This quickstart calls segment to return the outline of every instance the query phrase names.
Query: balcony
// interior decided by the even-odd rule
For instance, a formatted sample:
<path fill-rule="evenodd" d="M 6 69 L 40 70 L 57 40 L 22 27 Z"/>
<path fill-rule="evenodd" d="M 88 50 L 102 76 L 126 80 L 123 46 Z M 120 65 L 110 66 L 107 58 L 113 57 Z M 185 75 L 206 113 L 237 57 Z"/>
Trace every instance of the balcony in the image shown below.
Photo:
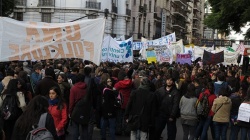
<path fill-rule="evenodd" d="M 182 29 L 185 29 L 185 22 L 178 20 L 173 20 L 172 26 L 175 27 Z"/>
<path fill-rule="evenodd" d="M 18 8 L 18 6 L 25 7 L 26 5 L 26 0 L 15 0 L 15 3 Z"/>
<path fill-rule="evenodd" d="M 161 18 L 162 17 L 158 16 L 158 13 L 154 13 L 154 19 L 159 20 L 161 20 Z"/>
<path fill-rule="evenodd" d="M 166 26 L 167 31 L 168 30 L 172 30 L 172 27 L 170 23 L 167 23 Z"/>
<path fill-rule="evenodd" d="M 175 6 L 173 13 L 173 14 L 181 16 L 185 18 L 187 14 L 187 12 L 183 9 L 176 7 Z"/>
<path fill-rule="evenodd" d="M 53 0 L 39 0 L 39 2 L 38 6 L 41 7 L 55 7 L 55 1 Z"/>
<path fill-rule="evenodd" d="M 93 9 L 95 9 L 100 10 L 101 8 L 101 2 L 98 2 L 86 1 L 86 8 Z"/>
<path fill-rule="evenodd" d="M 193 24 L 193 30 L 200 30 L 200 25 L 198 24 Z"/>
<path fill-rule="evenodd" d="M 186 6 L 187 4 L 187 0 L 173 0 L 176 4 L 181 5 L 182 5 Z"/>
<path fill-rule="evenodd" d="M 195 13 L 196 12 L 200 12 L 200 5 L 194 5 L 193 9 Z"/>
<path fill-rule="evenodd" d="M 127 16 L 131 16 L 131 10 L 130 9 L 126 9 L 126 14 Z"/>
<path fill-rule="evenodd" d="M 198 21 L 202 18 L 197 14 L 196 13 L 193 17 L 193 20 L 198 20 Z"/>
<path fill-rule="evenodd" d="M 117 7 L 113 5 L 112 7 L 112 11 L 113 13 L 117 13 Z"/>

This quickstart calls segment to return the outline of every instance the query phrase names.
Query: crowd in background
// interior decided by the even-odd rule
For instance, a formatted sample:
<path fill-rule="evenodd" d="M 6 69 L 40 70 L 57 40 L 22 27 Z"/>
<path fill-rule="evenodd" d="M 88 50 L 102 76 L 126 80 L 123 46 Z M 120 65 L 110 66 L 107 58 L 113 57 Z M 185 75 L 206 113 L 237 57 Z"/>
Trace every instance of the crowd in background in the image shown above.
<path fill-rule="evenodd" d="M 168 140 L 175 140 L 177 131 L 176 122 L 178 118 L 180 118 L 183 130 L 183 140 L 192 140 L 196 139 L 207 140 L 209 129 L 214 140 L 227 139 L 227 132 L 230 132 L 230 140 L 235 140 L 240 137 L 243 140 L 250 140 L 250 123 L 237 120 L 239 108 L 242 103 L 250 104 L 250 75 L 241 75 L 241 68 L 237 65 L 231 65 L 225 66 L 221 64 L 215 65 L 202 65 L 202 63 L 194 63 L 191 65 L 174 63 L 154 63 L 148 64 L 147 61 L 137 61 L 133 63 L 119 63 L 103 62 L 99 65 L 79 59 L 57 59 L 32 62 L 31 61 L 23 62 L 16 61 L 10 62 L 5 62 L 0 64 L 0 89 L 1 93 L 0 102 L 1 109 L 4 101 L 9 95 L 14 95 L 18 101 L 18 116 L 9 120 L 2 117 L 1 122 L 2 132 L 0 137 L 9 140 L 22 140 L 26 138 L 28 133 L 32 130 L 32 126 L 38 123 L 40 116 L 44 113 L 48 113 L 45 126 L 51 133 L 55 139 L 65 140 L 68 131 L 68 127 L 72 127 L 72 140 L 91 140 L 94 127 L 101 129 L 101 134 L 102 140 L 107 140 L 107 130 L 111 139 L 116 140 L 115 135 L 129 135 L 131 140 L 160 140 L 163 129 L 167 124 Z M 80 100 L 86 98 L 90 104 L 88 113 L 89 118 L 87 123 L 82 123 L 75 120 L 72 113 L 78 108 L 77 104 Z M 197 104 L 206 96 L 208 103 L 208 113 L 201 115 L 197 113 Z"/>

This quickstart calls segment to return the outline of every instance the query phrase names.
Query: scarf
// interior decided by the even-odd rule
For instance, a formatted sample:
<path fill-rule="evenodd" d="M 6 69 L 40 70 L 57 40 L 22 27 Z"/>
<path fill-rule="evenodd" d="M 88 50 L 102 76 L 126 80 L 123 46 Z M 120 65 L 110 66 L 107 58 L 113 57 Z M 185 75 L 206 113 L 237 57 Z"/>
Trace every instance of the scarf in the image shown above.
<path fill-rule="evenodd" d="M 52 100 L 50 99 L 49 98 L 49 103 L 50 105 L 54 105 L 58 104 L 59 100 L 57 98 Z"/>

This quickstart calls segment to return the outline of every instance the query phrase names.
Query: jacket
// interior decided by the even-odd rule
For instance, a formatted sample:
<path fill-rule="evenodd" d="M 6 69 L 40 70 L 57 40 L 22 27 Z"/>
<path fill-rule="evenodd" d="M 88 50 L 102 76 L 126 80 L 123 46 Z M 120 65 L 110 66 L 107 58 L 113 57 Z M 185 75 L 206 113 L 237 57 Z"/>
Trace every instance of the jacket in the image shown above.
<path fill-rule="evenodd" d="M 197 120 L 197 115 L 195 105 L 197 101 L 197 98 L 195 97 L 189 98 L 184 95 L 183 97 L 182 95 L 182 97 L 179 104 L 180 110 L 181 118 L 189 120 Z"/>
<path fill-rule="evenodd" d="M 205 89 L 204 92 L 205 95 L 208 96 L 209 108 L 210 110 L 208 116 L 213 116 L 214 114 L 214 112 L 210 109 L 212 109 L 213 103 L 216 98 L 216 95 L 215 94 L 211 94 L 209 90 L 207 89 Z M 202 98 L 203 94 L 200 94 L 199 99 L 200 101 Z"/>
<path fill-rule="evenodd" d="M 154 119 L 156 107 L 156 99 L 154 93 L 150 91 L 150 87 L 146 88 L 142 88 L 140 85 L 137 90 L 132 91 L 125 113 L 125 118 L 129 119 L 129 116 L 134 115 L 140 115 L 140 128 L 137 128 L 140 130 L 147 133 L 149 126 L 154 124 Z"/>
<path fill-rule="evenodd" d="M 2 93 L 6 88 L 7 90 L 7 86 L 10 80 L 14 78 L 13 76 L 8 76 L 4 77 L 4 79 L 2 80 L 2 84 L 4 89 L 3 88 Z"/>
<path fill-rule="evenodd" d="M 72 88 L 71 87 L 70 94 L 69 109 L 69 114 L 71 114 L 73 110 L 74 106 L 76 103 L 78 101 L 83 97 L 86 95 L 87 91 L 87 87 L 86 83 L 82 82 L 77 82 L 77 84 L 76 82 Z"/>
<path fill-rule="evenodd" d="M 26 107 L 25 96 L 22 92 L 17 92 L 17 96 L 19 101 L 19 108 L 23 109 L 22 110 L 22 112 L 25 108 Z M 4 95 L 0 97 L 0 109 L 2 107 L 3 101 L 4 100 L 6 95 Z"/>
<path fill-rule="evenodd" d="M 115 93 L 112 89 L 108 88 L 106 89 L 105 89 L 102 95 L 101 113 L 101 115 L 105 118 L 114 118 L 116 117 L 116 113 L 117 107 L 115 107 L 115 105 L 117 93 Z"/>
<path fill-rule="evenodd" d="M 62 96 L 68 106 L 69 103 L 69 99 L 71 86 L 68 82 L 67 82 L 61 82 L 63 83 L 58 83 L 62 93 Z"/>
<path fill-rule="evenodd" d="M 126 80 L 122 80 L 118 82 L 114 85 L 114 88 L 122 94 L 124 101 L 121 107 L 123 109 L 125 109 L 127 105 L 130 95 L 132 88 L 132 80 L 130 79 L 124 79 Z"/>
<path fill-rule="evenodd" d="M 54 140 L 58 140 L 58 138 L 55 127 L 53 118 L 52 117 L 48 112 L 46 120 L 45 127 L 46 128 L 50 131 L 54 138 Z M 15 126 L 12 134 L 12 140 L 25 140 L 27 135 L 28 135 L 29 132 L 26 133 L 28 134 L 20 134 L 20 130 L 23 129 Z M 33 130 L 32 126 L 30 126 L 30 131 Z M 19 121 L 23 121 L 20 119 L 16 120 Z M 38 125 L 38 122 L 37 123 Z"/>
<path fill-rule="evenodd" d="M 215 99 L 212 107 L 212 111 L 215 113 L 213 119 L 213 121 L 218 122 L 229 122 L 230 114 L 230 112 L 232 105 L 231 99 L 225 96 L 219 96 L 219 97 Z"/>
<path fill-rule="evenodd" d="M 157 100 L 157 115 L 160 115 L 164 117 L 176 118 L 179 117 L 179 108 L 180 94 L 176 87 L 173 87 L 169 90 L 171 91 L 166 91 L 166 86 L 164 86 L 160 88 L 155 92 Z"/>
<path fill-rule="evenodd" d="M 65 103 L 64 106 L 62 110 L 58 110 L 57 107 L 59 106 L 55 105 L 50 105 L 48 108 L 49 113 L 52 115 L 54 122 L 55 127 L 58 131 L 60 133 L 64 134 L 64 130 L 65 126 L 66 126 L 68 113 L 67 112 L 67 107 Z M 60 134 L 57 135 L 60 136 Z"/>
<path fill-rule="evenodd" d="M 228 83 L 224 81 L 218 81 L 214 83 L 214 93 L 217 97 L 218 95 L 218 93 L 221 88 L 225 88 L 226 89 L 228 85 Z"/>
<path fill-rule="evenodd" d="M 35 93 L 36 95 L 40 95 L 48 97 L 49 92 L 50 88 L 55 86 L 58 87 L 59 90 L 60 88 L 57 82 L 55 82 L 53 78 L 49 76 L 46 76 L 45 78 L 38 82 L 38 83 L 35 89 Z"/>
<path fill-rule="evenodd" d="M 41 79 L 42 81 L 42 75 L 36 72 L 33 72 L 30 77 L 32 86 L 35 87 L 38 83 Z"/>

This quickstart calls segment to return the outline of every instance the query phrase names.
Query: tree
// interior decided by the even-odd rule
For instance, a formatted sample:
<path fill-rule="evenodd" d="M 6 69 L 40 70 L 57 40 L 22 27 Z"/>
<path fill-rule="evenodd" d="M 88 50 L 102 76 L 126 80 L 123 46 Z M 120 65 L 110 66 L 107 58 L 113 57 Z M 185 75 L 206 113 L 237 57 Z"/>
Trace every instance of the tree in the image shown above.
<path fill-rule="evenodd" d="M 218 29 L 220 33 L 221 32 L 227 34 L 225 35 L 229 35 L 232 30 L 238 32 L 236 33 L 241 33 L 241 27 L 244 27 L 250 20 L 250 0 L 208 0 L 208 1 L 212 8 L 212 13 L 207 16 L 204 21 L 204 24 L 208 27 L 214 29 Z M 245 34 L 247 38 L 250 38 L 250 30 L 247 30 L 249 31 Z"/>
<path fill-rule="evenodd" d="M 2 9 L 1 13 L 2 11 L 2 16 L 7 17 L 8 17 L 12 14 L 15 7 L 15 0 L 0 0 L 0 2 L 2 3 L 2 7 L 1 5 L 0 9 Z"/>

